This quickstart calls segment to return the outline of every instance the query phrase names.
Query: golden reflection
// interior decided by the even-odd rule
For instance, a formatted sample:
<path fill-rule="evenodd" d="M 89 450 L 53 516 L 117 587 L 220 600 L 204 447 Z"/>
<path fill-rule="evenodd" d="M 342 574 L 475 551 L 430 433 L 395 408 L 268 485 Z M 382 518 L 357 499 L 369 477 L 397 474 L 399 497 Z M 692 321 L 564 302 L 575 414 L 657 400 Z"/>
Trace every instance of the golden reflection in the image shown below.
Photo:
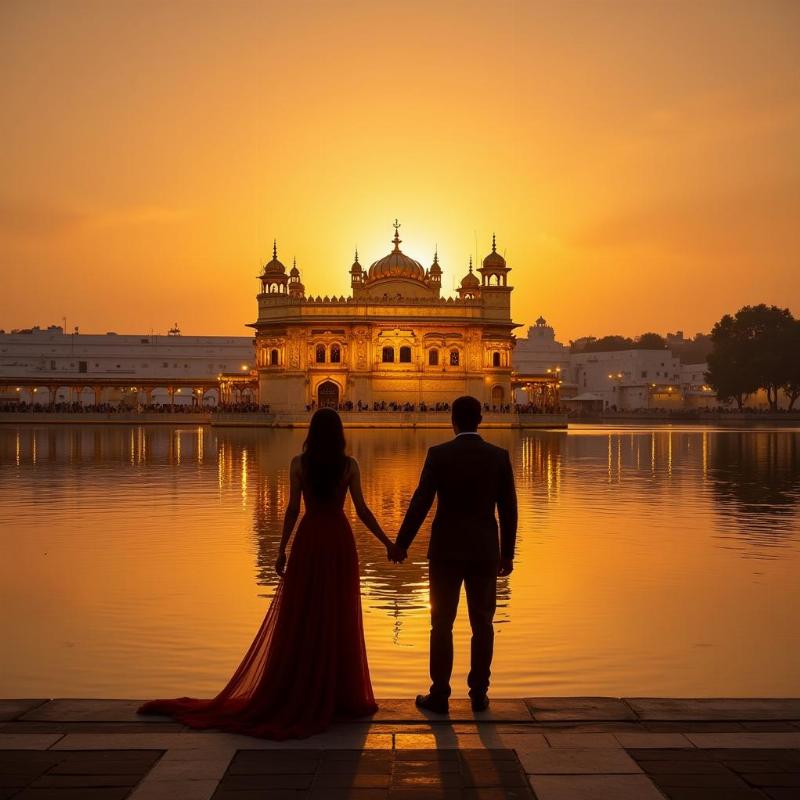
<path fill-rule="evenodd" d="M 198 426 L 197 431 L 197 440 L 196 444 L 197 456 L 197 463 L 202 465 L 204 457 L 204 430 L 203 426 Z"/>
<path fill-rule="evenodd" d="M 499 583 L 497 676 L 507 697 L 537 688 L 565 694 L 657 690 L 661 693 L 792 689 L 790 675 L 780 687 L 755 685 L 761 669 L 724 670 L 742 656 L 732 654 L 743 638 L 758 636 L 760 657 L 783 661 L 796 624 L 792 612 L 800 600 L 795 578 L 800 561 L 800 432 L 789 430 L 572 430 L 568 433 L 486 431 L 486 438 L 511 450 L 520 504 L 519 556 L 514 574 Z M 182 664 L 175 686 L 206 668 L 201 689 L 219 685 L 248 642 L 276 585 L 274 565 L 288 489 L 288 462 L 301 450 L 304 431 L 205 428 L 186 437 L 161 426 L 40 428 L 0 426 L 0 468 L 16 464 L 15 481 L 0 481 L 0 536 L 11 535 L 0 559 L 0 585 L 15 604 L 30 600 L 32 585 L 39 593 L 26 618 L 26 636 L 0 625 L 0 637 L 12 644 L 20 693 L 33 663 L 60 692 L 89 694 L 90 685 L 58 683 L 82 676 L 111 695 L 142 694 L 141 663 L 150 664 L 149 691 L 159 689 L 164 661 Z M 404 566 L 388 564 L 384 550 L 359 522 L 348 499 L 346 508 L 358 545 L 367 640 L 376 683 L 384 696 L 407 692 L 424 676 L 428 630 L 427 546 L 429 524 L 422 529 Z M 416 483 L 428 447 L 449 437 L 448 431 L 348 431 L 349 449 L 361 463 L 366 498 L 390 536 L 395 535 Z M 676 596 L 711 610 L 737 605 L 741 614 L 714 618 L 714 628 L 675 607 Z M 142 622 L 160 633 L 135 669 L 126 662 L 132 647 L 149 647 L 141 639 Z M 154 580 L 153 563 L 170 565 L 170 581 Z M 726 686 L 707 687 L 702 676 L 731 675 Z M 762 637 L 764 614 L 774 620 L 774 640 Z M 78 645 L 64 651 L 65 629 Z M 188 664 L 177 654 L 189 651 L 199 655 Z M 70 657 L 80 661 L 80 669 L 63 669 Z M 174 466 L 169 481 L 157 466 Z M 698 655 L 696 641 L 713 642 Z M 43 434 L 49 457 L 41 459 Z M 132 435 L 138 457 L 130 460 Z M 132 533 L 143 546 L 130 548 Z M 458 636 L 468 636 L 463 618 Z"/>
<path fill-rule="evenodd" d="M 248 463 L 247 459 L 248 455 L 247 450 L 243 448 L 241 455 L 241 491 L 242 505 L 246 507 L 247 499 L 247 491 L 248 471 L 247 467 Z"/>

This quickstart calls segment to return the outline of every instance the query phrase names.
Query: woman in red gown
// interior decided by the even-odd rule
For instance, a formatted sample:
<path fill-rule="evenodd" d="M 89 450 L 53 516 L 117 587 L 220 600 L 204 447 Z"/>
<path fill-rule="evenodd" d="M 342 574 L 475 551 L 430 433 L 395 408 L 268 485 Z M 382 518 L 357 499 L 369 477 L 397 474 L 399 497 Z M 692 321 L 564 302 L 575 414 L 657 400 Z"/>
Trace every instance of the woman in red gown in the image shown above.
<path fill-rule="evenodd" d="M 349 489 L 358 517 L 387 548 L 387 556 L 394 561 L 394 547 L 363 500 L 358 463 L 345 454 L 345 440 L 341 419 L 333 409 L 321 408 L 313 415 L 302 455 L 292 459 L 290 471 L 290 495 L 275 569 L 282 576 L 264 620 L 245 657 L 224 689 L 212 700 L 185 698 L 147 702 L 138 713 L 168 715 L 194 728 L 213 728 L 271 739 L 303 738 L 320 732 L 335 719 L 366 717 L 377 710 L 370 680 L 363 632 L 358 561 L 352 530 L 342 507 Z M 300 512 L 301 495 L 305 506 L 287 565 L 286 548 Z"/>

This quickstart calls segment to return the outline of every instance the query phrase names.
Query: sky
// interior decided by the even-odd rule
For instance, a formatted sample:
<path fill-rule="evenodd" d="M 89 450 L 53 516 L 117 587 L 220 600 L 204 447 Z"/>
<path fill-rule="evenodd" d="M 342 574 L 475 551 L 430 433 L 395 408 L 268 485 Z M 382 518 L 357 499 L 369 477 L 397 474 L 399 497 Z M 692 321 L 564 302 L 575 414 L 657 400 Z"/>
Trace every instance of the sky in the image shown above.
<path fill-rule="evenodd" d="M 513 319 L 526 326 L 543 314 L 563 341 L 589 335 L 707 331 L 721 315 L 761 301 L 800 311 L 800 4 L 792 0 L 622 0 L 381 2 L 146 0 L 1 0 L 0 5 L 0 329 L 63 323 L 88 332 L 166 332 L 176 321 L 185 334 L 246 334 L 256 315 L 257 274 L 271 255 L 273 236 L 287 268 L 295 257 L 309 294 L 347 295 L 354 247 L 365 266 L 390 252 L 394 218 L 400 219 L 403 251 L 428 266 L 437 245 L 447 294 L 466 272 L 468 259 L 487 255 L 493 231 L 511 269 Z"/>

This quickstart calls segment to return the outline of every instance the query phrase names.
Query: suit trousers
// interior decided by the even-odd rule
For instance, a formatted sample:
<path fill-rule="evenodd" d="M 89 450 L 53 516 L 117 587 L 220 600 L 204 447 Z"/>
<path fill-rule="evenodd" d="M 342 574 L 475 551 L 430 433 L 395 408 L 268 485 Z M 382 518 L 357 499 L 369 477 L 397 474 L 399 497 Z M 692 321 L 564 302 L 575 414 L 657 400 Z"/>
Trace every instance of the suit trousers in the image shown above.
<path fill-rule="evenodd" d="M 488 691 L 494 639 L 493 620 L 496 607 L 497 574 L 498 562 L 494 560 L 436 560 L 429 561 L 429 576 L 431 615 L 430 656 L 431 695 L 440 698 L 448 698 L 451 692 L 450 681 L 453 664 L 453 641 L 452 630 L 458 607 L 462 582 L 464 584 L 472 633 L 471 644 L 471 666 L 468 678 L 469 696 L 480 696 Z"/>

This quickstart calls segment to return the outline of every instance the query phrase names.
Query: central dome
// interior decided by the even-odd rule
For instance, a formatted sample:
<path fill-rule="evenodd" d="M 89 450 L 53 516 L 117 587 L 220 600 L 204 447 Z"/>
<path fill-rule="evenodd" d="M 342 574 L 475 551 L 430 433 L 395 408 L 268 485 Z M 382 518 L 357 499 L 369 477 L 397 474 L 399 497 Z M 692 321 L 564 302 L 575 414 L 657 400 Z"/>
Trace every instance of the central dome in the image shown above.
<path fill-rule="evenodd" d="M 404 254 L 399 247 L 400 241 L 398 231 L 399 225 L 395 222 L 395 235 L 393 240 L 394 248 L 389 254 L 373 263 L 368 269 L 368 280 L 371 281 L 383 278 L 403 278 L 416 280 L 424 282 L 426 277 L 425 268 L 417 261 Z"/>

